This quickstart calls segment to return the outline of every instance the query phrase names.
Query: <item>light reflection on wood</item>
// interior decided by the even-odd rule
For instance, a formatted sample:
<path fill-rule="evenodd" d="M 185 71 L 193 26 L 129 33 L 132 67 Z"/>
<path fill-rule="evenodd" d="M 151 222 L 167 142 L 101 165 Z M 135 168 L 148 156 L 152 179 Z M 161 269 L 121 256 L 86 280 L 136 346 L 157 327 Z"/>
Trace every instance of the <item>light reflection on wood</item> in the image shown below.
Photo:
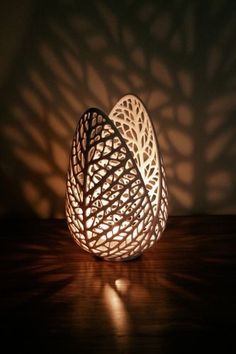
<path fill-rule="evenodd" d="M 234 217 L 217 217 L 194 217 L 170 218 L 164 237 L 160 241 L 157 248 L 151 249 L 138 259 L 129 262 L 117 263 L 105 262 L 94 258 L 74 245 L 70 238 L 64 221 L 38 221 L 16 222 L 6 229 L 2 226 L 0 257 L 0 292 L 1 296 L 0 307 L 1 318 L 0 330 L 11 345 L 12 332 L 18 335 L 20 345 L 30 346 L 35 343 L 46 342 L 48 352 L 62 352 L 70 353 L 72 349 L 86 346 L 88 353 L 146 353 L 162 353 L 162 345 L 166 348 L 165 353 L 182 352 L 182 344 L 200 343 L 212 349 L 213 341 L 209 339 L 213 332 L 222 337 L 222 322 L 230 331 L 235 320 L 234 307 L 235 299 L 232 287 L 232 277 L 235 266 L 235 240 L 236 226 Z M 192 353 L 200 353 L 195 347 Z M 199 343 L 199 334 L 204 339 Z"/>
<path fill-rule="evenodd" d="M 129 326 L 127 313 L 124 304 L 122 300 L 115 290 L 108 284 L 105 284 L 104 289 L 104 297 L 105 305 L 108 311 L 108 315 L 111 319 L 117 335 L 128 334 L 129 330 Z"/>

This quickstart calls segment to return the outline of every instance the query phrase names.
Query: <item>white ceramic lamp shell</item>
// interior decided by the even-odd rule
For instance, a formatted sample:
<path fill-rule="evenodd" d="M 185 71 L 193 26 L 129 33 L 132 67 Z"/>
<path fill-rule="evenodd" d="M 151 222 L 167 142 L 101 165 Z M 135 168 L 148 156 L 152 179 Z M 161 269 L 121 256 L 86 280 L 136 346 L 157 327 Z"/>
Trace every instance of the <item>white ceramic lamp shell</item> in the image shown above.
<path fill-rule="evenodd" d="M 74 136 L 67 179 L 66 200 L 66 213 L 68 225 L 73 238 L 83 249 L 107 260 L 126 260 L 134 258 L 153 245 L 161 235 L 165 227 L 167 219 L 167 189 L 162 159 L 152 123 L 143 104 L 136 96 L 126 95 L 116 104 L 108 116 L 96 108 L 92 108 L 86 111 L 79 120 Z"/>

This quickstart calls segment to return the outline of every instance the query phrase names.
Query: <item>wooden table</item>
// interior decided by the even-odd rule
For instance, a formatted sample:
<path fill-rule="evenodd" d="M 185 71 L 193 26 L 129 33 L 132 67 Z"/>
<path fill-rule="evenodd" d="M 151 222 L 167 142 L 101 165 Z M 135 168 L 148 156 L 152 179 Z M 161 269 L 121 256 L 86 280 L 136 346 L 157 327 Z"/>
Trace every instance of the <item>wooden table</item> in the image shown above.
<path fill-rule="evenodd" d="M 232 216 L 197 217 L 169 217 L 167 230 L 157 245 L 136 260 L 122 263 L 102 261 L 83 251 L 74 243 L 63 220 L 30 221 L 24 220 L 7 220 L 2 223 L 0 241 L 1 280 L 0 299 L 0 323 L 1 343 L 2 353 L 11 353 L 16 345 L 15 353 L 140 353 L 231 353 L 236 353 L 236 348 L 230 345 L 235 342 L 236 330 L 236 296 L 235 292 L 236 260 L 236 217 Z"/>

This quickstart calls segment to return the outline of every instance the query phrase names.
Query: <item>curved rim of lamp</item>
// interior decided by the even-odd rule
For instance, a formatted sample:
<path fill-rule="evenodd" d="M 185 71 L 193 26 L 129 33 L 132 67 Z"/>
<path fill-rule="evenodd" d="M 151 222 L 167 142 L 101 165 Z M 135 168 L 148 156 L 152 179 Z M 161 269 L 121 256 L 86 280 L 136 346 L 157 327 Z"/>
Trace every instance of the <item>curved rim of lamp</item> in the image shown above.
<path fill-rule="evenodd" d="M 165 228 L 168 215 L 167 207 L 168 203 L 168 196 L 162 157 L 153 124 L 142 101 L 136 95 L 128 94 L 120 99 L 113 108 L 108 116 L 100 109 L 92 108 L 86 110 L 79 120 L 73 139 L 70 161 L 67 178 L 66 201 L 66 213 L 68 226 L 75 241 L 85 250 L 107 260 L 127 260 L 135 258 L 148 248 L 152 246 L 160 237 Z"/>

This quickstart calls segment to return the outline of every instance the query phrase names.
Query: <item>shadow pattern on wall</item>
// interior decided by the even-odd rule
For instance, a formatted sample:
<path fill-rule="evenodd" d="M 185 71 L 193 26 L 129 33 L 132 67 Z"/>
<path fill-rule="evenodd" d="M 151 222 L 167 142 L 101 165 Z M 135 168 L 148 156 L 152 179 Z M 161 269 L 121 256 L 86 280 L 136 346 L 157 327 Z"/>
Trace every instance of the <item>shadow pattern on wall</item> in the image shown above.
<path fill-rule="evenodd" d="M 229 1 L 170 1 L 166 2 L 122 0 L 118 2 L 98 1 L 60 1 L 35 6 L 30 30 L 25 37 L 14 67 L 8 76 L 2 93 L 1 124 L 0 138 L 1 142 L 1 178 L 2 195 L 0 209 L 2 216 L 21 215 L 47 217 L 64 217 L 64 200 L 66 173 L 72 138 L 77 121 L 85 109 L 93 105 L 107 112 L 122 95 L 131 92 L 141 97 L 146 104 L 157 133 L 165 163 L 170 197 L 170 214 L 206 213 L 236 213 L 236 189 L 235 185 L 236 165 L 235 117 L 236 111 L 236 50 L 234 46 L 236 31 L 235 5 Z"/>

